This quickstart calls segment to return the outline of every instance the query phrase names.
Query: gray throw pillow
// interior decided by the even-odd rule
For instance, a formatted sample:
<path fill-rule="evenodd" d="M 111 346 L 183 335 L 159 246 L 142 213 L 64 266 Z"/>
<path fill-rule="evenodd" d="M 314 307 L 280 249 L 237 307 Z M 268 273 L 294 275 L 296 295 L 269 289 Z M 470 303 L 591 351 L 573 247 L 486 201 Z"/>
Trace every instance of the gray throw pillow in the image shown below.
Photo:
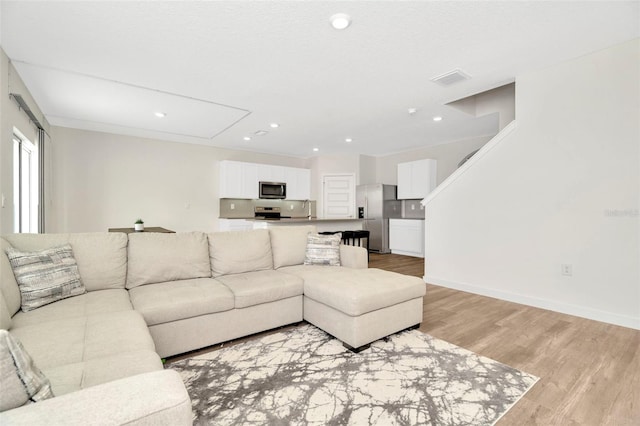
<path fill-rule="evenodd" d="M 62 246 L 51 248 L 36 252 L 22 252 L 13 248 L 7 248 L 6 252 L 21 293 L 21 309 L 26 312 L 62 299 L 86 293 L 86 290 L 81 280 L 76 261 L 74 257 L 71 245 L 67 244 Z"/>
<path fill-rule="evenodd" d="M 307 236 L 307 244 L 304 262 L 304 265 L 321 265 L 340 266 L 340 253 L 341 233 L 330 235 L 322 235 L 310 233 Z"/>
<path fill-rule="evenodd" d="M 6 330 L 0 330 L 0 383 L 2 383 L 2 389 L 0 393 L 0 411 L 4 411 L 53 397 L 50 382 L 34 364 L 32 359 L 25 350 L 21 343 Z"/>

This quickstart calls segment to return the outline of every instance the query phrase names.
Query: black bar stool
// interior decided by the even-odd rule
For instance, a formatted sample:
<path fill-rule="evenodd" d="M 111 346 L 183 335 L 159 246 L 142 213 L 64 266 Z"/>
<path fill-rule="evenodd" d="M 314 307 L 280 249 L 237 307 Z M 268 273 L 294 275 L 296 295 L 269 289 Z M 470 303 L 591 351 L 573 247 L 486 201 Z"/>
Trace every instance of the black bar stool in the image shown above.
<path fill-rule="evenodd" d="M 354 238 L 354 234 L 353 231 L 342 231 L 342 240 L 344 244 L 349 245 L 353 245 Z"/>
<path fill-rule="evenodd" d="M 369 249 L 370 231 L 366 230 L 359 230 L 357 231 L 351 231 L 353 234 L 353 240 L 354 244 L 353 245 L 361 246 L 361 239 L 366 239 L 366 247 L 368 259 L 369 261 Z"/>

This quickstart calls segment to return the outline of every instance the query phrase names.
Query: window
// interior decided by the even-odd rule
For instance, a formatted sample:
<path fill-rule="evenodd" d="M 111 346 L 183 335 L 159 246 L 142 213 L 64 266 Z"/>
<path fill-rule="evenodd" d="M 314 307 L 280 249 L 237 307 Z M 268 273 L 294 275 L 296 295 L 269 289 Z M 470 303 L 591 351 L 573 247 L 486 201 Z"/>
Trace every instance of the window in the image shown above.
<path fill-rule="evenodd" d="M 37 233 L 39 222 L 39 173 L 38 152 L 36 146 L 14 129 L 13 141 L 14 147 L 14 231 L 20 233 Z"/>

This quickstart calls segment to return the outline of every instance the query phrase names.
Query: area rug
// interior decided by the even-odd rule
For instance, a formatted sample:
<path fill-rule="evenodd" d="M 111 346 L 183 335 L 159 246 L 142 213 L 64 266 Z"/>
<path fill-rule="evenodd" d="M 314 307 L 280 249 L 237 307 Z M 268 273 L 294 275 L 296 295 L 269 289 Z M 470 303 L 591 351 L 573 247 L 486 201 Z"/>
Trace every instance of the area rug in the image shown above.
<path fill-rule="evenodd" d="M 415 330 L 403 332 L 373 343 L 370 348 L 357 354 L 345 349 L 338 340 L 310 325 L 301 326 L 207 354 L 172 363 L 168 367 L 181 373 L 191 398 L 195 425 L 370 425 L 492 425 L 536 383 L 536 377 Z"/>

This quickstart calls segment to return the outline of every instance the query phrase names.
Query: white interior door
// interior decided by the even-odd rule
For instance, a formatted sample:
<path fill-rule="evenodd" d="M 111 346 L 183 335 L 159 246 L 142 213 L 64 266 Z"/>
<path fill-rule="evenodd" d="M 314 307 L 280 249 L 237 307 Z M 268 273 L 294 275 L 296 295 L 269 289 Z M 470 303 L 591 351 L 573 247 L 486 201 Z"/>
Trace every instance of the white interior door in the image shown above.
<path fill-rule="evenodd" d="M 323 176 L 323 218 L 328 219 L 332 219 L 355 218 L 355 174 L 333 174 Z"/>

